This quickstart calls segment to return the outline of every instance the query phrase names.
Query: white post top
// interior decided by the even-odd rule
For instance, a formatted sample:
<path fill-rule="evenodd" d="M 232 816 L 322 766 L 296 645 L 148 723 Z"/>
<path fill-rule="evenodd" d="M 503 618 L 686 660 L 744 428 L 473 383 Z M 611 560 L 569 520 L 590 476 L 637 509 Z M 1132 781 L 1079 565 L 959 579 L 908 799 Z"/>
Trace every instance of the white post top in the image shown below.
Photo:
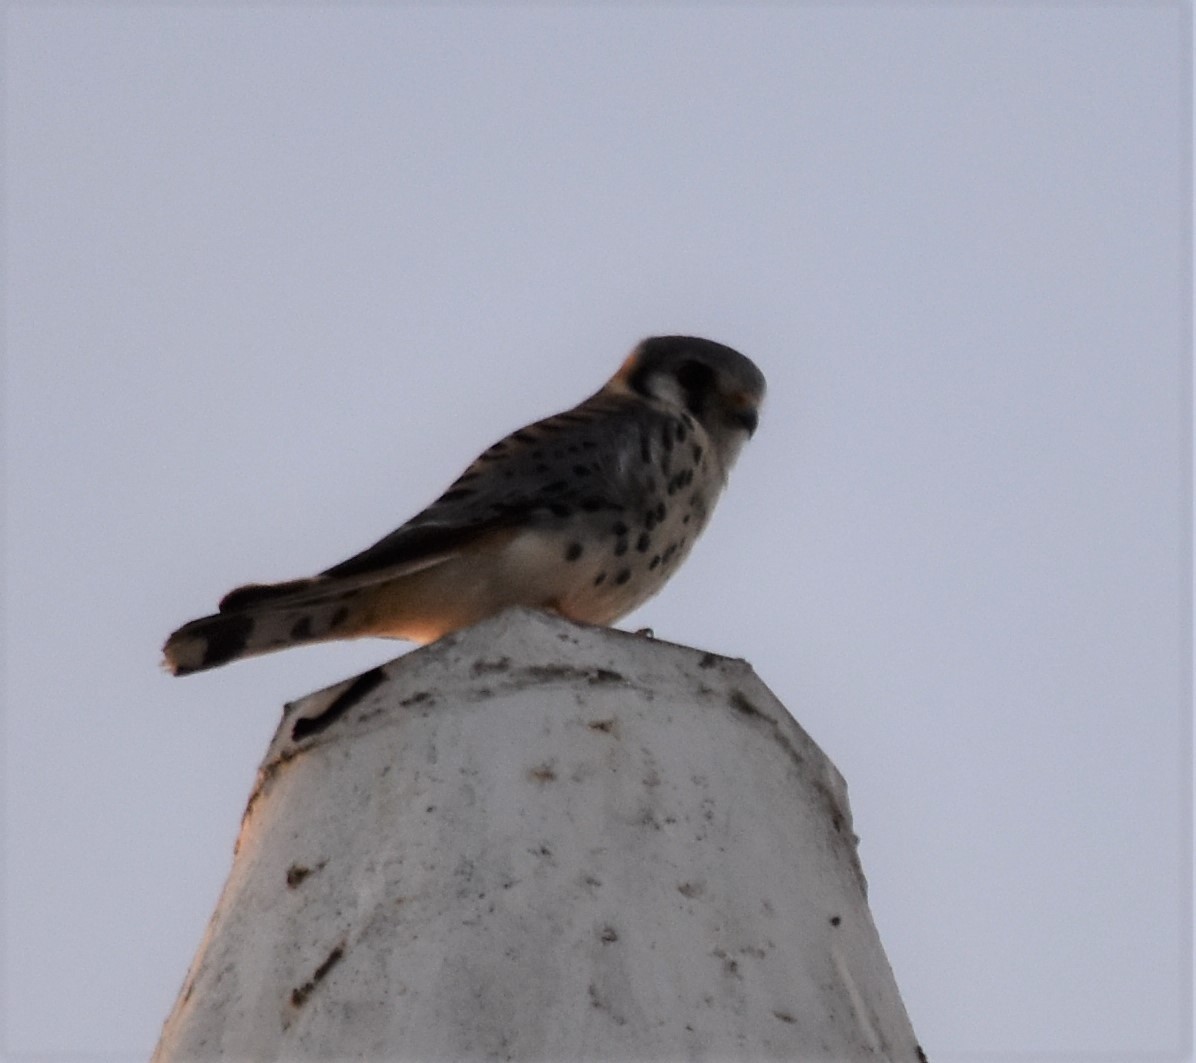
<path fill-rule="evenodd" d="M 439 1060 L 922 1060 L 868 909 L 842 777 L 745 663 L 613 630 L 584 627 L 528 610 L 513 610 L 288 706 L 261 768 L 225 889 L 154 1056 L 157 1061 L 352 1059 Z"/>

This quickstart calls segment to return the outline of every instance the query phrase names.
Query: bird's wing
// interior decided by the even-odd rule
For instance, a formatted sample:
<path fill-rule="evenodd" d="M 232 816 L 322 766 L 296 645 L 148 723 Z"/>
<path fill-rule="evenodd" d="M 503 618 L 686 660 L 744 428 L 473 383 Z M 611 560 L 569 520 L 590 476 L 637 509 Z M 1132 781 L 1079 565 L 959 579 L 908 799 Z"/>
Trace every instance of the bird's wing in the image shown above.
<path fill-rule="evenodd" d="M 577 407 L 522 428 L 487 449 L 425 510 L 366 550 L 325 571 L 323 575 L 336 577 L 353 576 L 368 572 L 383 573 L 398 567 L 454 555 L 477 540 L 513 527 L 522 527 L 585 512 L 623 509 L 636 492 L 632 456 L 638 461 L 645 424 L 637 406 L 620 397 L 596 396 Z"/>
<path fill-rule="evenodd" d="M 328 593 L 383 582 L 448 560 L 468 549 L 528 527 L 580 513 L 622 512 L 649 495 L 650 477 L 647 469 L 650 433 L 667 429 L 667 418 L 621 396 L 598 395 L 579 406 L 516 431 L 484 451 L 438 499 L 406 523 L 370 547 L 310 579 L 270 585 L 252 585 L 231 591 L 219 605 L 223 613 L 265 604 L 292 605 L 325 597 Z"/>

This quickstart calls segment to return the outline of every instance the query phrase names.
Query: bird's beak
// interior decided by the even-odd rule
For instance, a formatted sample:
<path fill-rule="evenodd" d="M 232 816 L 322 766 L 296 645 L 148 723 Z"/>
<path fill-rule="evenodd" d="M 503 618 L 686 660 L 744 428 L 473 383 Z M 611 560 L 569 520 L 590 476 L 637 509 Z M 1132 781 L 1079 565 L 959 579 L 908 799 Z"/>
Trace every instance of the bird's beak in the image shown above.
<path fill-rule="evenodd" d="M 753 435 L 757 428 L 759 419 L 758 410 L 754 408 L 748 408 L 734 414 L 733 418 L 735 422 L 745 429 L 750 437 Z"/>

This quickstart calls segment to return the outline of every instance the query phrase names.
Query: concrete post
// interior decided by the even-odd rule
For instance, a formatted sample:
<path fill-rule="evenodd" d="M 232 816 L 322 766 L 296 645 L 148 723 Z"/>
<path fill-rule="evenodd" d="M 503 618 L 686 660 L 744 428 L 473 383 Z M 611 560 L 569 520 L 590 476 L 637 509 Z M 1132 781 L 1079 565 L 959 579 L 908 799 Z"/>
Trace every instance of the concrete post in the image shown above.
<path fill-rule="evenodd" d="M 868 910 L 844 784 L 838 772 L 745 663 L 617 631 L 579 626 L 534 612 L 514 610 L 288 706 L 250 799 L 229 880 L 156 1050 L 156 1061 L 355 1059 L 434 1060 L 919 1060 L 921 1055 Z"/>

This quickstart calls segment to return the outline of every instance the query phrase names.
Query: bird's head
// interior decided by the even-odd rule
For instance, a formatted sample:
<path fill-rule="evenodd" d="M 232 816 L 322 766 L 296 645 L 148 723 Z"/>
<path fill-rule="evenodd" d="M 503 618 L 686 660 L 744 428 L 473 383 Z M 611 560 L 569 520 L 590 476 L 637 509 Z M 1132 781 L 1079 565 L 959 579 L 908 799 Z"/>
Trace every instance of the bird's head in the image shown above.
<path fill-rule="evenodd" d="M 728 346 L 703 338 L 684 336 L 660 336 L 643 340 L 623 364 L 612 383 L 646 399 L 687 412 L 704 428 L 722 455 L 725 466 L 729 466 L 742 445 L 755 431 L 766 385 L 763 374 L 751 360 Z"/>

